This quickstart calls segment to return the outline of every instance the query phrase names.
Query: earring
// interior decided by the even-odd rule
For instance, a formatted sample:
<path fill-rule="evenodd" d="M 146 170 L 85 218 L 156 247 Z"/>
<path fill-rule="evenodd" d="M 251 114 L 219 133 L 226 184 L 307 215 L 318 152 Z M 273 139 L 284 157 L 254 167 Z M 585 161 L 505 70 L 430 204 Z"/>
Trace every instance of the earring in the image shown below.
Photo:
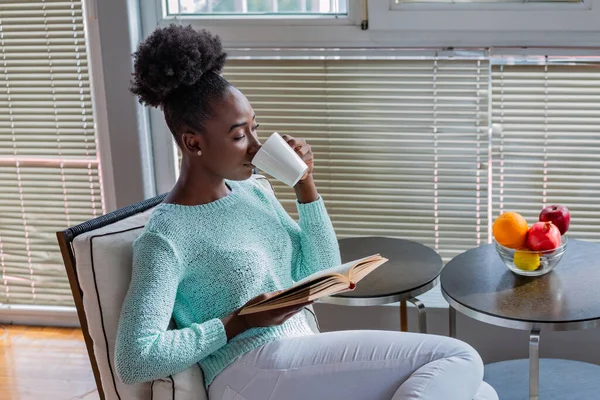
<path fill-rule="evenodd" d="M 197 153 L 198 156 L 201 156 L 202 155 L 202 151 L 200 150 L 198 150 Z"/>

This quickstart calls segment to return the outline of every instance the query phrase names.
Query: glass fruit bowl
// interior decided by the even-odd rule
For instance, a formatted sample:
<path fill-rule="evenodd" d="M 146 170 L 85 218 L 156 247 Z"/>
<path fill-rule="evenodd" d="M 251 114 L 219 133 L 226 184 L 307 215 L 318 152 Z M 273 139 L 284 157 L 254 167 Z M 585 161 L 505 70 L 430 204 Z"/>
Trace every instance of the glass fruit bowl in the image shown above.
<path fill-rule="evenodd" d="M 558 248 L 553 250 L 541 251 L 519 250 L 508 248 L 494 241 L 496 250 L 501 259 L 508 268 L 510 270 L 516 274 L 524 276 L 538 276 L 543 275 L 553 270 L 562 258 L 566 250 L 568 241 L 567 237 L 563 234 L 561 244 Z"/>

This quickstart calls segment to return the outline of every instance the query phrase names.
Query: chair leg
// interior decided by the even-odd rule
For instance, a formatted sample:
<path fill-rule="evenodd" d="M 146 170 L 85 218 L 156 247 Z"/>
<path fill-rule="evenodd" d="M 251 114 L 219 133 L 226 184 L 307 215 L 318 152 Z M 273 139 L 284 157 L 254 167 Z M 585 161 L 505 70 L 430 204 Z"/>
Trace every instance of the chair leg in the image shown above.
<path fill-rule="evenodd" d="M 408 300 L 408 301 L 417 307 L 418 315 L 418 325 L 419 329 L 418 329 L 420 333 L 427 333 L 427 325 L 426 310 L 425 306 L 419 299 L 415 298 L 412 298 Z"/>
<path fill-rule="evenodd" d="M 449 336 L 453 338 L 456 338 L 457 334 L 456 321 L 456 310 L 450 306 L 449 309 Z"/>
<path fill-rule="evenodd" d="M 408 330 L 407 315 L 407 306 L 406 301 L 401 301 L 400 304 L 400 330 L 403 332 L 407 332 Z"/>

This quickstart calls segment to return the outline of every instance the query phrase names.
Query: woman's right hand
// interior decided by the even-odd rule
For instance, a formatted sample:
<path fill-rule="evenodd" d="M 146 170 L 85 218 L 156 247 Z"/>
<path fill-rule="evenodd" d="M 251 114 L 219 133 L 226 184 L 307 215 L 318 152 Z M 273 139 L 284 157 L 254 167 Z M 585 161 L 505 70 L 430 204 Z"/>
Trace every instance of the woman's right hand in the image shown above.
<path fill-rule="evenodd" d="M 266 327 L 280 325 L 299 312 L 305 307 L 313 303 L 312 301 L 296 305 L 265 311 L 249 314 L 239 315 L 240 310 L 247 306 L 267 299 L 276 295 L 282 291 L 277 291 L 269 293 L 264 293 L 255 297 L 247 302 L 244 306 L 236 310 L 221 320 L 226 330 L 228 340 L 251 328 L 260 327 Z"/>

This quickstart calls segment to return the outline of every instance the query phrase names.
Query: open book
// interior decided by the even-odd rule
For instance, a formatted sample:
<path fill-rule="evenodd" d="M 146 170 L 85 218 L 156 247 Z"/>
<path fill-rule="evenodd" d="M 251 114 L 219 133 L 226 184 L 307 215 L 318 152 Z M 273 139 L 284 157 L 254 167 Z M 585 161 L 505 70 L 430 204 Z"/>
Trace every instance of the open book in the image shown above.
<path fill-rule="evenodd" d="M 300 304 L 315 300 L 324 297 L 348 291 L 353 290 L 358 282 L 374 270 L 389 260 L 377 254 L 368 257 L 323 270 L 317 272 L 299 281 L 291 287 L 281 292 L 274 296 L 262 301 L 245 307 L 240 311 L 239 315 L 249 314 L 279 308 Z"/>

